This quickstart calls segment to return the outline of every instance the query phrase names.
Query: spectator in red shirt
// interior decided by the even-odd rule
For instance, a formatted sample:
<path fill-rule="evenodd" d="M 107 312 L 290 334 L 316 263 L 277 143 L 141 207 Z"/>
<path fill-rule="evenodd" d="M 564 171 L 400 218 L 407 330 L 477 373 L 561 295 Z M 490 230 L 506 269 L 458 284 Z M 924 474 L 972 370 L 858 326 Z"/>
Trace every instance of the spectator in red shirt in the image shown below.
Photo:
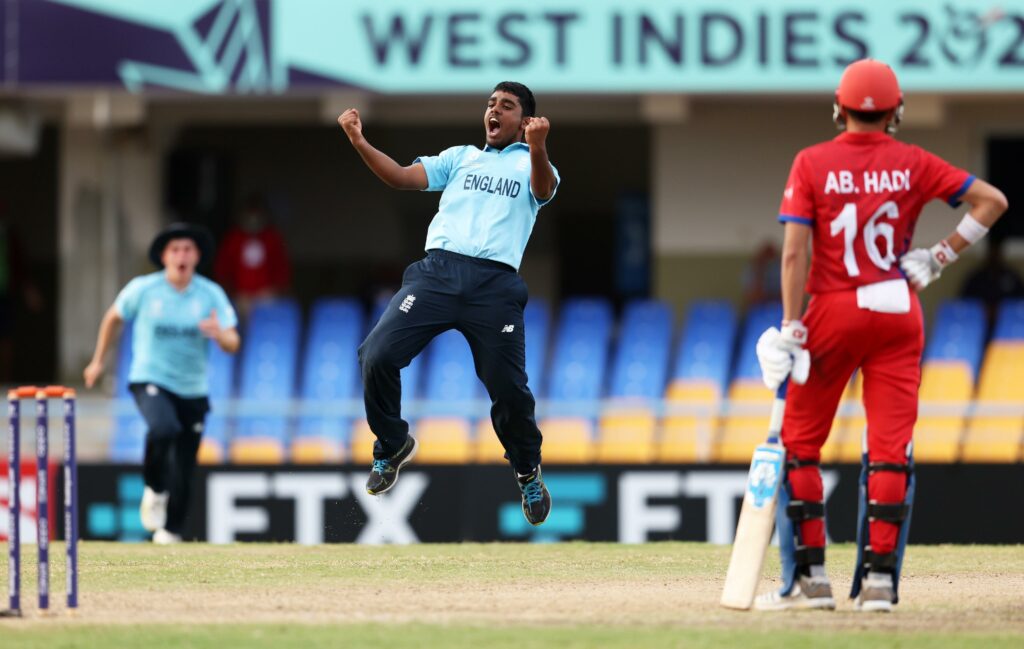
<path fill-rule="evenodd" d="M 214 271 L 215 277 L 232 298 L 240 314 L 245 317 L 256 303 L 274 299 L 288 290 L 290 284 L 291 270 L 285 243 L 280 231 L 272 224 L 270 214 L 263 200 L 256 196 L 251 196 L 247 200 L 233 227 L 226 234 L 217 252 Z"/>

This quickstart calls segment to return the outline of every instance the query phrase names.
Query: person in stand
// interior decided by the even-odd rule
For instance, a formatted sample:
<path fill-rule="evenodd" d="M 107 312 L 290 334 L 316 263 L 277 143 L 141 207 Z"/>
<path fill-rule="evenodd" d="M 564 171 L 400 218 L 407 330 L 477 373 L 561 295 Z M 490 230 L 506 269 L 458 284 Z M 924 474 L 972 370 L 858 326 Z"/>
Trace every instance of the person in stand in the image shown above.
<path fill-rule="evenodd" d="M 273 225 L 270 214 L 263 200 L 257 196 L 250 196 L 232 228 L 227 232 L 217 252 L 214 268 L 214 276 L 233 299 L 243 319 L 247 318 L 253 307 L 262 302 L 273 300 L 288 291 L 291 279 L 291 268 L 284 239 L 280 231 Z"/>
<path fill-rule="evenodd" d="M 121 291 L 101 321 L 94 356 L 84 371 L 85 386 L 92 388 L 103 373 L 107 350 L 116 346 L 123 322 L 130 321 L 133 327 L 132 360 L 128 378 L 129 387 L 147 427 L 143 468 L 145 486 L 140 508 L 141 524 L 152 533 L 154 544 L 180 543 L 187 516 L 191 483 L 209 404 L 207 368 L 210 340 L 227 353 L 236 353 L 240 346 L 236 313 L 222 288 L 194 271 L 202 258 L 212 254 L 212 236 L 202 227 L 176 222 L 158 234 L 150 247 L 149 258 L 161 270 L 132 279 Z"/>

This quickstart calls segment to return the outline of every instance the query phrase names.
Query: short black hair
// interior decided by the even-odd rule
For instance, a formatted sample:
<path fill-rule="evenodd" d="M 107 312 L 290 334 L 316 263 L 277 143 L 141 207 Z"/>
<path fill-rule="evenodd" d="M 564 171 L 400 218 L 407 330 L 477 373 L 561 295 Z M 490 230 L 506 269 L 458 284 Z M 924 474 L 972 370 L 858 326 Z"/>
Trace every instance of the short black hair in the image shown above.
<path fill-rule="evenodd" d="M 497 84 L 494 88 L 492 92 L 501 91 L 507 92 L 515 95 L 518 99 L 521 106 L 524 117 L 533 117 L 536 112 L 536 102 L 533 94 L 528 87 L 520 83 L 511 81 L 504 81 Z"/>
<path fill-rule="evenodd" d="M 891 111 L 869 111 L 855 110 L 847 108 L 847 112 L 849 116 L 853 117 L 856 121 L 867 124 L 877 124 L 884 120 Z"/>

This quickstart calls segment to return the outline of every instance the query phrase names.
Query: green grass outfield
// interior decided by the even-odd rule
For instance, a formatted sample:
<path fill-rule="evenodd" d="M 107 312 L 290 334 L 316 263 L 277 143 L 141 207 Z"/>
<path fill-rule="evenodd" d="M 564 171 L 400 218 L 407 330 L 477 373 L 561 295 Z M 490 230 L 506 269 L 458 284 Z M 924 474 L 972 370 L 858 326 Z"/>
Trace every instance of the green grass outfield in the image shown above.
<path fill-rule="evenodd" d="M 577 543 L 554 545 L 482 544 L 369 547 L 350 545 L 308 547 L 266 544 L 157 546 L 82 543 L 81 608 L 72 614 L 64 610 L 62 545 L 51 547 L 53 613 L 42 617 L 35 608 L 34 546 L 23 547 L 23 619 L 0 620 L 0 647 L 192 647 L 222 649 L 229 647 L 642 647 L 646 649 L 665 647 L 874 647 L 1024 647 L 1024 546 L 953 546 L 911 547 L 900 602 L 895 613 L 867 615 L 855 612 L 845 598 L 854 554 L 850 545 L 830 548 L 829 568 L 840 604 L 837 612 L 762 613 L 729 611 L 717 605 L 729 548 L 699 544 L 657 543 L 637 546 Z M 771 556 L 765 574 L 777 572 L 777 561 Z M 0 578 L 7 583 L 7 565 L 3 561 Z"/>

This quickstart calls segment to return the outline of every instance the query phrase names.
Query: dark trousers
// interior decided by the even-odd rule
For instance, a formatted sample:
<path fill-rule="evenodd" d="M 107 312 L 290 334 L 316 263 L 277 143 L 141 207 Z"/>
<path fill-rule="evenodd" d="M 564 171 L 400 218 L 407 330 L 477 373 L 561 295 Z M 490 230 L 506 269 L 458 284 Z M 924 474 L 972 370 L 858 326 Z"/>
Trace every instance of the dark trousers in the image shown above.
<path fill-rule="evenodd" d="M 184 398 L 156 385 L 135 383 L 130 388 L 140 412 L 147 424 L 143 472 L 145 484 L 156 492 L 168 492 L 166 531 L 181 535 L 188 509 L 192 478 L 196 464 L 205 418 L 210 408 L 207 397 Z"/>
<path fill-rule="evenodd" d="M 409 266 L 404 274 L 402 288 L 393 298 L 380 320 L 359 348 L 367 420 L 377 438 L 373 455 L 380 460 L 394 455 L 407 440 L 409 427 L 400 414 L 401 389 L 399 372 L 436 336 L 449 329 L 456 329 L 464 335 L 470 345 L 477 374 L 484 384 L 492 403 L 491 414 L 493 426 L 513 467 L 520 473 L 527 473 L 540 464 L 542 437 L 535 420 L 535 400 L 528 386 L 525 368 L 525 338 L 523 312 L 528 299 L 526 285 L 514 269 L 504 264 L 432 249 L 426 258 Z"/>

